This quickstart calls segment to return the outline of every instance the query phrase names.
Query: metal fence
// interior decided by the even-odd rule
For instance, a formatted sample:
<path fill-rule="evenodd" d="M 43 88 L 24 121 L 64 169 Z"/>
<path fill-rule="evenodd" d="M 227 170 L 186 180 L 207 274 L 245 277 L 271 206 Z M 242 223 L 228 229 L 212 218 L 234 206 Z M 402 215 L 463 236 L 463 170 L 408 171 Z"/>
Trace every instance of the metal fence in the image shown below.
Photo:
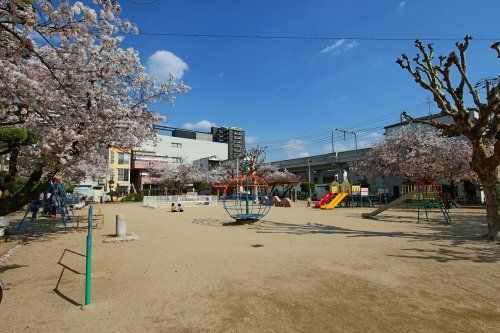
<path fill-rule="evenodd" d="M 173 202 L 176 206 L 179 202 L 184 206 L 189 207 L 193 207 L 199 205 L 217 205 L 218 203 L 217 196 L 213 195 L 169 195 L 165 196 L 144 196 L 142 207 L 163 208 L 170 207 Z"/>

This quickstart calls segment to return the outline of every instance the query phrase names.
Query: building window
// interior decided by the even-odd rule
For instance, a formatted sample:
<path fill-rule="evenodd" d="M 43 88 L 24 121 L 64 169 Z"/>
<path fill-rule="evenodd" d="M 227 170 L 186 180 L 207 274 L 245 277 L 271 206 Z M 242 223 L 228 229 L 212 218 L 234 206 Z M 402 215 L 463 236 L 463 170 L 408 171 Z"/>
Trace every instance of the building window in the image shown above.
<path fill-rule="evenodd" d="M 129 181 L 129 169 L 118 169 L 118 181 Z"/>
<path fill-rule="evenodd" d="M 110 164 L 114 164 L 115 163 L 114 159 L 115 161 L 115 155 L 113 150 L 110 150 Z"/>
<path fill-rule="evenodd" d="M 182 158 L 180 157 L 171 157 L 172 164 L 173 163 L 182 163 Z"/>
<path fill-rule="evenodd" d="M 114 183 L 114 173 L 111 173 L 109 176 L 109 181 L 113 181 Z"/>
<path fill-rule="evenodd" d="M 129 165 L 130 163 L 130 153 L 120 152 L 118 154 L 118 164 L 121 165 Z"/>
<path fill-rule="evenodd" d="M 182 148 L 182 143 L 178 143 L 172 142 L 171 145 L 171 147 L 178 148 Z"/>

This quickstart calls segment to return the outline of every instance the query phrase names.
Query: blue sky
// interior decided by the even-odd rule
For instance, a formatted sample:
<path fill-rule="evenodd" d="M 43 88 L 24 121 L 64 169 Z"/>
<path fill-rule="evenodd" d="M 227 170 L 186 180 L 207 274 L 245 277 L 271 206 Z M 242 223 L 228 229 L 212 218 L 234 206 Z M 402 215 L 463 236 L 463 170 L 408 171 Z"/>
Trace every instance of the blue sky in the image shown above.
<path fill-rule="evenodd" d="M 143 62 L 151 72 L 161 76 L 167 71 L 173 71 L 192 87 L 191 91 L 178 97 L 175 106 L 155 105 L 156 110 L 167 116 L 169 125 L 205 130 L 211 123 L 245 128 L 250 143 L 269 146 L 268 158 L 272 160 L 323 153 L 331 151 L 330 129 L 339 128 L 358 131 L 359 146 L 365 146 L 381 138 L 382 126 L 398 120 L 400 109 L 410 108 L 410 114 L 421 115 L 428 113 L 427 96 L 394 62 L 400 52 L 415 53 L 411 41 L 384 42 L 350 39 L 334 41 L 227 39 L 127 35 L 124 46 L 138 49 Z M 151 5 L 136 5 L 122 0 L 123 16 L 138 24 L 140 32 L 279 35 L 422 38 L 455 38 L 468 34 L 478 38 L 500 38 L 498 19 L 500 1 L 494 0 L 430 0 L 338 1 L 328 0 L 294 1 L 158 0 Z M 499 74 L 500 65 L 488 42 L 476 41 L 470 45 L 469 65 L 473 81 Z M 353 140 L 345 140 L 338 134 L 335 139 L 336 151 L 353 148 Z M 436 53 L 448 54 L 453 48 L 452 41 L 436 41 Z"/>

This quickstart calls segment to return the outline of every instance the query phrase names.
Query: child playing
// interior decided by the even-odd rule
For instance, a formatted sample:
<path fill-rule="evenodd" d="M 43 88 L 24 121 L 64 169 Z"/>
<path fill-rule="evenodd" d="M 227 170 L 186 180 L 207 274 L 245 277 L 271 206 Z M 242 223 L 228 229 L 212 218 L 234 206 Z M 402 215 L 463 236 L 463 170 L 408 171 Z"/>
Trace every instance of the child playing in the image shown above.
<path fill-rule="evenodd" d="M 177 209 L 174 202 L 173 204 L 172 202 L 171 207 L 171 212 L 177 212 Z"/>
<path fill-rule="evenodd" d="M 182 203 L 178 203 L 178 210 L 179 212 L 183 212 L 184 210 L 181 204 Z"/>

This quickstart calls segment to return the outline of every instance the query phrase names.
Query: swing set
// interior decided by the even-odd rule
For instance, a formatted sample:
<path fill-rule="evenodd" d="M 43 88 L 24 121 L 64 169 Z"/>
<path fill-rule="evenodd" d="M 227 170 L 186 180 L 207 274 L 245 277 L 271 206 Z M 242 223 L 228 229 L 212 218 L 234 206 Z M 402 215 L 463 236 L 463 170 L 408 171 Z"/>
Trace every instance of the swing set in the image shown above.
<path fill-rule="evenodd" d="M 62 223 L 65 229 L 68 221 L 70 221 L 74 213 L 70 208 L 70 201 L 67 194 L 66 189 L 62 180 L 58 178 L 54 178 L 49 184 L 48 188 L 43 193 L 40 197 L 31 201 L 23 217 L 16 227 L 16 231 L 19 232 L 26 222 L 31 211 L 31 217 L 28 219 L 30 224 L 34 222 L 40 216 L 50 216 L 55 217 L 56 215 L 60 215 Z"/>

